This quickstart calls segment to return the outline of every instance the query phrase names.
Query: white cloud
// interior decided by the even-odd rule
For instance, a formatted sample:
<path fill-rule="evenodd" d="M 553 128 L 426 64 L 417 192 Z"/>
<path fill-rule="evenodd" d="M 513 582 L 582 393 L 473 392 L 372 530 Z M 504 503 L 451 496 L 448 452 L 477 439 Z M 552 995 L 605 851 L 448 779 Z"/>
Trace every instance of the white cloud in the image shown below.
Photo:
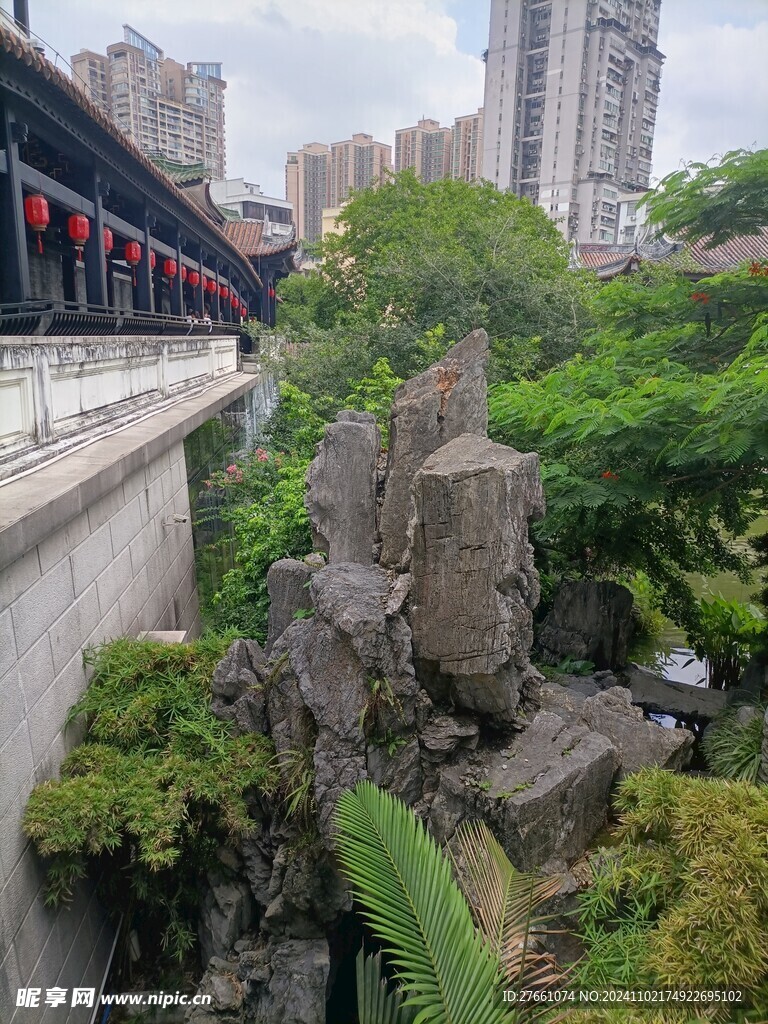
<path fill-rule="evenodd" d="M 117 11 L 105 8 L 101 0 L 70 0 L 65 17 L 59 0 L 36 0 L 33 27 L 67 57 L 82 47 L 99 50 L 122 36 L 121 24 L 126 20 L 176 60 L 221 60 L 228 84 L 226 99 L 228 174 L 259 182 L 270 194 L 283 195 L 285 154 L 309 141 L 336 142 L 359 132 L 370 132 L 376 140 L 393 145 L 395 130 L 415 123 L 423 114 L 451 125 L 455 116 L 470 113 L 483 103 L 483 62 L 456 49 L 457 21 L 446 13 L 446 0 L 218 0 L 165 0 L 134 0 Z"/>
<path fill-rule="evenodd" d="M 660 46 L 668 57 L 664 67 L 654 148 L 654 174 L 662 176 L 676 169 L 682 160 L 705 160 L 734 148 L 768 145 L 768 61 L 764 58 L 768 50 L 768 19 L 749 28 L 726 25 L 716 26 L 691 20 L 686 27 L 661 33 Z"/>

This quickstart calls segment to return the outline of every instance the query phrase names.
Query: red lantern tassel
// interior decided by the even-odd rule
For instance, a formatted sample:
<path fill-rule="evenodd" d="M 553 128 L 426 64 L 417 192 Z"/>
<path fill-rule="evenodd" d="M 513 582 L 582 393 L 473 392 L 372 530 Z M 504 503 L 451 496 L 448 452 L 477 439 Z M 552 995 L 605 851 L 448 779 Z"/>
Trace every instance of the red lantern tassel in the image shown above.
<path fill-rule="evenodd" d="M 42 232 L 37 232 L 37 245 L 39 254 L 43 254 Z"/>

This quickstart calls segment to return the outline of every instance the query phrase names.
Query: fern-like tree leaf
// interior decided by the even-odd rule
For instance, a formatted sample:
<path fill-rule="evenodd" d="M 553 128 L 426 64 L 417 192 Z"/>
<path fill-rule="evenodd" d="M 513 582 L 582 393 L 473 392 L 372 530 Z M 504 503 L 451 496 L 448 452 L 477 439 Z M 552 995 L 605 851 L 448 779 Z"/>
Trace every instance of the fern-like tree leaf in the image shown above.
<path fill-rule="evenodd" d="M 403 1005 L 404 996 L 401 990 L 391 990 L 382 974 L 381 953 L 366 957 L 362 948 L 356 960 L 357 1004 L 360 1024 L 413 1024 L 417 1014 L 417 1008 Z"/>
<path fill-rule="evenodd" d="M 337 847 L 342 868 L 354 887 L 354 893 L 373 932 L 384 944 L 384 950 L 407 997 L 403 1005 L 419 1009 L 413 1024 L 494 1024 L 514 1021 L 514 1012 L 503 1003 L 500 961 L 475 928 L 469 908 L 454 879 L 450 863 L 412 812 L 399 800 L 365 780 L 341 796 L 337 813 Z"/>

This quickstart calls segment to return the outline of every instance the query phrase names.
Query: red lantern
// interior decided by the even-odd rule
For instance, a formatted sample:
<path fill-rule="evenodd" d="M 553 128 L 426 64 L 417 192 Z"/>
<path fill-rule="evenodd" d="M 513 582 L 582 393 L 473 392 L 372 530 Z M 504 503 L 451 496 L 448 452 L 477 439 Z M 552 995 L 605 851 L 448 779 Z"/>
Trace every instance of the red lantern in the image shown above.
<path fill-rule="evenodd" d="M 186 282 L 188 275 L 187 269 L 185 265 L 182 264 L 181 271 L 181 278 L 182 282 Z"/>
<path fill-rule="evenodd" d="M 90 234 L 90 224 L 88 218 L 81 214 L 72 214 L 68 220 L 68 230 L 69 236 L 74 244 L 79 261 L 83 259 L 83 246 L 88 239 Z"/>
<path fill-rule="evenodd" d="M 236 295 L 233 293 L 230 300 L 231 301 L 231 305 L 233 309 L 237 306 L 239 301 Z"/>
<path fill-rule="evenodd" d="M 204 275 L 203 274 L 202 281 L 202 290 L 207 293 L 209 283 L 209 279 Z"/>
<path fill-rule="evenodd" d="M 149 259 L 150 263 L 150 270 L 154 270 L 156 266 L 156 253 L 152 250 L 150 250 L 150 255 Z"/>
<path fill-rule="evenodd" d="M 43 195 L 39 194 L 27 196 L 24 201 L 25 217 L 32 230 L 37 233 L 37 241 L 38 251 L 41 255 L 43 251 L 42 238 L 42 234 L 46 229 L 50 221 L 49 209 L 47 201 Z"/>
<path fill-rule="evenodd" d="M 219 288 L 219 295 L 221 299 L 226 300 L 229 295 L 229 290 L 227 286 L 221 285 Z"/>
<path fill-rule="evenodd" d="M 275 290 L 274 288 L 271 284 L 269 287 L 268 294 L 270 299 L 274 299 L 275 297 Z"/>
<path fill-rule="evenodd" d="M 215 279 L 208 279 L 206 287 L 209 294 L 213 294 L 217 291 L 217 287 Z"/>
<path fill-rule="evenodd" d="M 125 260 L 133 269 L 133 285 L 136 286 L 136 278 L 135 267 L 140 262 L 142 253 L 140 244 L 134 241 L 126 243 L 124 252 L 125 256 Z"/>
<path fill-rule="evenodd" d="M 114 247 L 114 240 L 112 232 L 108 227 L 103 227 L 103 238 L 105 254 L 106 256 L 110 255 Z"/>
<path fill-rule="evenodd" d="M 200 275 L 197 271 L 193 270 L 188 273 L 187 278 L 188 282 L 193 289 L 197 288 L 197 287 L 200 282 Z"/>
<path fill-rule="evenodd" d="M 164 260 L 163 269 L 163 275 L 171 280 L 176 276 L 177 270 L 177 264 L 175 260 L 169 258 Z"/>
<path fill-rule="evenodd" d="M 246 307 L 242 304 L 240 308 L 240 313 L 241 317 L 245 317 L 247 313 Z"/>

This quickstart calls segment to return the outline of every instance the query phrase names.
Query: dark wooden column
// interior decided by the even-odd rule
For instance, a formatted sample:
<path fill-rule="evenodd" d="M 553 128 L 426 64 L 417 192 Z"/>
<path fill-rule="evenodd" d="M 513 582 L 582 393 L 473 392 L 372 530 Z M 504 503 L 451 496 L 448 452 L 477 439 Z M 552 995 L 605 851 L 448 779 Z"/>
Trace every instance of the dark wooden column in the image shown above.
<path fill-rule="evenodd" d="M 2 262 L 3 270 L 1 284 L 3 302 L 23 302 L 32 298 L 30 280 L 23 198 L 19 168 L 18 142 L 26 136 L 26 125 L 16 122 L 13 113 L 5 106 L 2 112 L 2 130 L 6 161 L 6 174 L 0 174 L 0 223 L 3 251 Z"/>
<path fill-rule="evenodd" d="M 153 312 L 152 295 L 152 276 L 150 262 L 151 237 L 149 231 L 149 216 L 145 206 L 142 216 L 140 228 L 143 234 L 142 247 L 142 258 L 136 269 L 136 280 L 135 297 L 136 309 L 143 312 Z"/>
<path fill-rule="evenodd" d="M 109 190 L 108 184 L 100 179 L 98 172 L 94 171 L 88 197 L 94 202 L 94 217 L 90 227 L 89 237 L 84 247 L 84 256 L 87 300 L 89 305 L 98 305 L 103 306 L 108 304 L 107 291 L 106 257 L 103 234 L 104 224 L 102 198 Z"/>
<path fill-rule="evenodd" d="M 181 248 L 182 244 L 181 237 L 177 224 L 175 234 L 175 238 L 177 273 L 170 286 L 171 313 L 176 316 L 184 316 L 183 287 L 181 271 L 182 265 L 182 257 Z"/>
<path fill-rule="evenodd" d="M 212 296 L 211 309 L 211 319 L 215 321 L 221 321 L 221 305 L 219 293 L 220 281 L 220 269 L 221 265 L 219 260 L 217 259 L 215 263 L 215 274 L 216 290 Z"/>

